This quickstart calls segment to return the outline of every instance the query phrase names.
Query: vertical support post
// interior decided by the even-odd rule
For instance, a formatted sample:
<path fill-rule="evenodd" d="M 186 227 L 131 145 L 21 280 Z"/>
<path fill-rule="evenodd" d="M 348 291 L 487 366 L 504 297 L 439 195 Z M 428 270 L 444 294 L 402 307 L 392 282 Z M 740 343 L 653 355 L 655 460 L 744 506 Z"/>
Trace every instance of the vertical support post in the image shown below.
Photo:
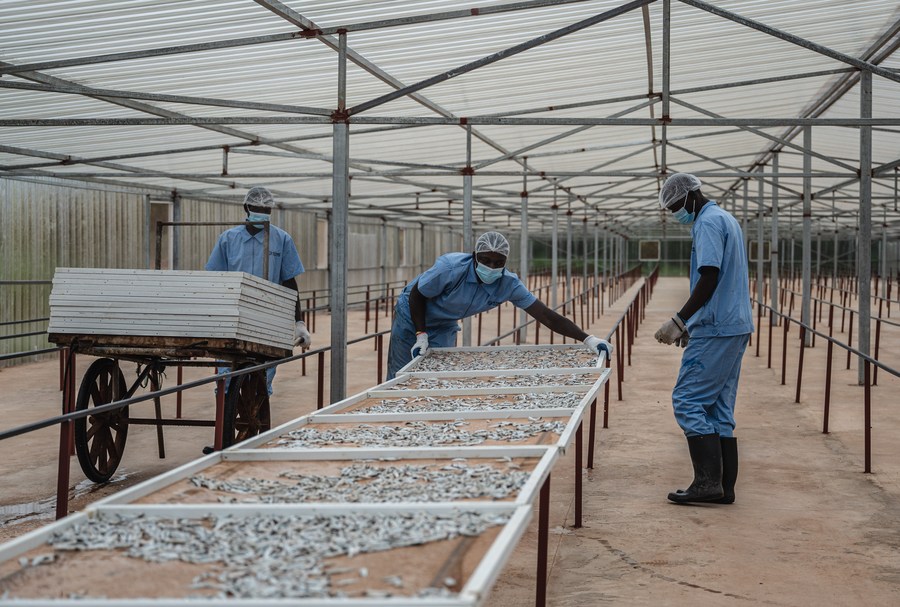
<path fill-rule="evenodd" d="M 219 378 L 216 382 L 216 410 L 214 432 L 215 432 L 214 441 L 214 449 L 219 452 L 223 447 L 225 396 L 226 380 Z"/>
<path fill-rule="evenodd" d="M 472 146 L 471 125 L 466 126 L 466 165 L 463 171 L 463 247 L 466 252 L 474 251 L 474 241 L 472 211 L 473 195 L 473 170 L 471 164 L 471 152 Z M 462 346 L 471 346 L 472 334 L 471 318 L 464 318 L 462 324 Z"/>
<path fill-rule="evenodd" d="M 603 422 L 603 428 L 608 428 L 609 414 L 610 390 L 610 383 L 608 378 L 604 386 L 604 399 Z M 611 361 L 609 356 L 606 356 L 606 368 L 609 369 L 611 368 Z"/>
<path fill-rule="evenodd" d="M 758 182 L 757 228 L 757 263 L 756 267 L 757 279 L 757 300 L 760 305 L 764 304 L 764 268 L 763 264 L 764 260 L 764 226 L 763 222 L 764 210 L 764 190 L 765 182 L 761 175 Z M 760 166 L 760 174 L 764 168 Z"/>
<path fill-rule="evenodd" d="M 858 232 L 858 301 L 859 327 L 858 350 L 868 356 L 870 352 L 871 308 L 871 250 L 872 204 L 871 198 L 872 184 L 872 126 L 859 126 L 860 144 L 859 223 Z M 872 118 L 872 73 L 863 69 L 860 73 L 860 119 Z M 868 383 L 869 365 L 859 357 L 858 372 L 858 384 Z"/>
<path fill-rule="evenodd" d="M 346 70 L 347 48 L 346 31 L 339 32 L 338 76 L 338 106 L 333 115 L 333 190 L 332 199 L 329 279 L 331 294 L 331 365 L 330 400 L 336 402 L 345 398 L 346 390 L 347 355 L 347 291 L 346 287 L 349 192 L 349 126 L 346 113 Z"/>
<path fill-rule="evenodd" d="M 387 223 L 387 217 L 381 217 L 381 225 L 380 234 L 381 238 L 380 249 L 380 274 L 382 286 L 381 295 L 386 301 L 388 288 L 387 269 L 388 262 Z"/>
<path fill-rule="evenodd" d="M 583 422 L 579 422 L 576 432 L 575 459 L 575 499 L 574 528 L 582 528 L 582 512 L 583 490 L 582 486 L 583 476 L 582 470 L 583 444 Z"/>
<path fill-rule="evenodd" d="M 598 398 L 596 396 L 591 404 L 590 413 L 590 420 L 588 444 L 587 469 L 593 469 L 593 461 L 595 440 L 596 422 L 596 414 Z"/>
<path fill-rule="evenodd" d="M 863 366 L 864 398 L 864 445 L 865 473 L 871 473 L 871 385 L 870 376 L 871 364 L 869 360 L 860 358 Z"/>
<path fill-rule="evenodd" d="M 749 250 L 748 240 L 749 240 L 747 229 L 748 229 L 748 216 L 749 194 L 749 179 L 745 177 L 742 181 L 742 192 L 743 196 L 742 215 L 741 225 L 743 238 L 744 237 L 745 251 Z"/>
<path fill-rule="evenodd" d="M 377 361 L 377 384 L 380 385 L 383 380 L 383 339 L 384 335 L 378 334 L 376 337 Z"/>
<path fill-rule="evenodd" d="M 528 207 L 527 169 L 523 167 L 523 185 L 521 193 L 520 236 L 520 278 L 526 285 L 528 280 L 529 262 L 529 242 Z M 527 314 L 523 308 L 519 313 L 519 323 L 522 327 L 519 331 L 519 343 L 522 344 L 526 343 L 527 337 Z"/>
<path fill-rule="evenodd" d="M 829 425 L 830 403 L 832 376 L 833 348 L 834 342 L 830 339 L 833 335 L 833 326 L 834 306 L 830 306 L 829 313 L 829 337 L 827 347 L 826 370 L 823 417 L 823 428 L 822 432 L 826 435 L 829 431 L 828 427 Z"/>
<path fill-rule="evenodd" d="M 662 60 L 662 118 L 660 152 L 660 179 L 664 179 L 668 171 L 667 166 L 667 124 L 670 119 L 670 96 L 671 42 L 671 0 L 663 0 L 663 37 Z"/>
<path fill-rule="evenodd" d="M 182 399 L 183 391 L 179 390 L 176 394 L 176 419 L 182 419 Z M 183 366 L 178 364 L 177 368 L 177 372 L 176 385 L 181 386 L 183 382 Z"/>
<path fill-rule="evenodd" d="M 180 241 L 181 227 L 173 224 L 171 234 L 171 243 L 172 257 L 170 269 L 175 270 L 182 268 L 181 259 L 181 250 Z M 182 207 L 180 194 L 176 193 L 172 195 L 172 206 L 173 222 L 177 223 L 182 221 Z M 263 261 L 265 270 L 265 264 L 269 256 L 264 256 Z M 263 276 L 266 277 L 265 273 Z"/>
<path fill-rule="evenodd" d="M 60 432 L 58 456 L 58 467 L 56 513 L 56 520 L 65 517 L 68 513 L 68 497 L 70 474 L 70 461 L 73 444 L 73 421 L 60 423 Z M 75 355 L 73 351 L 67 349 L 68 359 L 64 375 L 63 390 L 63 413 L 73 412 L 75 408 Z"/>
<path fill-rule="evenodd" d="M 602 302 L 608 285 L 609 272 L 608 271 L 610 261 L 609 246 L 609 232 L 604 229 L 603 246 L 603 271 L 602 278 L 603 286 L 601 290 L 601 300 Z M 601 305 L 601 313 L 605 312 L 604 311 L 603 305 Z"/>
<path fill-rule="evenodd" d="M 800 403 L 802 377 L 806 339 L 806 327 L 801 324 L 800 331 L 800 349 L 798 367 L 795 403 Z"/>
<path fill-rule="evenodd" d="M 571 203 L 573 196 L 569 194 L 569 206 L 566 213 L 567 217 L 566 252 L 566 279 L 564 300 L 567 302 L 572 298 L 572 250 L 573 228 L 572 220 L 573 214 L 571 208 Z"/>
<path fill-rule="evenodd" d="M 554 202 L 552 206 L 552 226 L 551 249 L 551 309 L 556 310 L 558 306 L 558 213 L 559 209 L 556 199 L 557 186 L 554 186 Z"/>
<path fill-rule="evenodd" d="M 802 287 L 801 322 L 807 326 L 811 326 L 810 310 L 811 304 L 811 190 L 812 179 L 810 175 L 812 167 L 811 158 L 811 126 L 804 126 L 803 131 L 803 144 L 804 148 L 803 163 L 803 201 L 802 234 Z M 801 328 L 801 334 L 804 345 L 809 346 L 811 335 Z"/>
<path fill-rule="evenodd" d="M 535 607 L 545 607 L 546 603 L 548 552 L 548 543 L 550 496 L 550 487 L 551 475 L 548 474 L 540 491 L 538 519 L 538 544 Z"/>
<path fill-rule="evenodd" d="M 599 259 L 599 232 L 598 223 L 595 221 L 594 228 L 594 280 L 592 292 L 592 295 L 594 299 L 594 316 L 596 319 L 597 313 L 597 301 L 598 299 L 602 301 L 602 294 L 599 287 L 599 269 L 598 265 Z"/>
<path fill-rule="evenodd" d="M 778 223 L 778 181 L 779 163 L 778 152 L 773 152 L 772 163 L 772 221 L 770 254 L 771 258 L 770 275 L 770 305 L 774 313 L 771 320 L 777 325 L 779 321 L 777 314 L 780 310 L 779 301 L 779 246 Z"/>

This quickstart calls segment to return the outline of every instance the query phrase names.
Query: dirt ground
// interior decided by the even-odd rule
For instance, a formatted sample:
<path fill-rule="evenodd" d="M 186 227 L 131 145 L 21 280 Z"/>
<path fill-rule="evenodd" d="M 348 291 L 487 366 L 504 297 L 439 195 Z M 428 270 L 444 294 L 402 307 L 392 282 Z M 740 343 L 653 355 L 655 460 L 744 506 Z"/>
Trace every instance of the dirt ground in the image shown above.
<path fill-rule="evenodd" d="M 781 329 L 774 331 L 772 368 L 768 368 L 765 324 L 760 358 L 755 357 L 756 335 L 744 359 L 737 409 L 740 468 L 735 505 L 676 506 L 667 502 L 665 493 L 690 483 L 691 469 L 685 440 L 671 413 L 670 396 L 682 350 L 657 344 L 652 333 L 688 296 L 686 279 L 660 279 L 632 353 L 632 366 L 625 368 L 622 402 L 612 387 L 608 430 L 598 428 L 594 469 L 584 471 L 584 527 L 574 530 L 574 449 L 556 465 L 551 478 L 550 549 L 548 604 L 557 606 L 765 604 L 772 605 L 897 605 L 900 599 L 900 445 L 893 439 L 900 428 L 896 394 L 900 381 L 881 373 L 872 394 L 872 474 L 864 474 L 863 393 L 843 353 L 835 356 L 829 434 L 822 434 L 825 348 L 821 343 L 806 352 L 800 405 L 794 403 L 798 357 L 796 334 L 790 335 L 786 385 L 781 385 Z M 0 443 L 0 540 L 4 541 L 53 520 L 58 430 L 48 429 Z M 114 482 L 99 487 L 84 478 L 76 459 L 71 457 L 72 510 L 199 456 L 201 447 L 212 442 L 212 428 L 165 428 L 167 459 L 157 458 L 155 429 L 132 427 L 124 457 Z M 51 361 L 0 370 L 0 404 L 6 429 L 58 413 L 60 406 L 58 363 Z M 534 604 L 537 510 L 534 520 L 496 584 L 486 604 L 500 607 Z M 274 423 L 281 423 L 316 408 L 316 367 L 312 361 L 303 377 L 298 362 L 279 371 L 272 401 Z M 348 394 L 376 384 L 375 352 L 370 342 L 351 347 Z M 185 417 L 212 417 L 212 388 L 185 395 Z M 629 293 L 586 330 L 604 336 L 620 313 Z M 882 334 L 882 359 L 900 361 L 900 339 Z M 349 336 L 365 334 L 362 311 L 353 311 L 349 320 Z M 314 345 L 328 343 L 328 317 L 318 316 Z M 166 416 L 174 415 L 174 397 L 163 402 Z M 132 415 L 149 416 L 153 408 L 138 405 Z M 186 381 L 209 372 L 196 369 L 185 372 Z M 88 366 L 89 359 L 78 360 L 79 377 Z M 503 313 L 504 328 L 512 324 L 508 307 Z M 495 332 L 496 318 L 484 322 Z"/>

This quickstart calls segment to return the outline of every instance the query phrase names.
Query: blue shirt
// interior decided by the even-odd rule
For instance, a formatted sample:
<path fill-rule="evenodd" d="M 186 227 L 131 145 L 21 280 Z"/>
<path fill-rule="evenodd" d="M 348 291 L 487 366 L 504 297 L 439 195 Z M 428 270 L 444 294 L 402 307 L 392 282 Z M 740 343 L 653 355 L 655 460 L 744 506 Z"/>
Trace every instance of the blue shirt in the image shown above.
<path fill-rule="evenodd" d="M 244 272 L 259 277 L 263 277 L 263 238 L 265 233 L 261 230 L 252 236 L 244 225 L 229 229 L 220 235 L 204 268 L 208 271 L 235 271 Z M 293 240 L 287 232 L 270 224 L 268 275 L 268 281 L 280 284 L 304 272 L 304 268 Z"/>
<path fill-rule="evenodd" d="M 709 201 L 701 209 L 691 229 L 692 243 L 690 266 L 690 288 L 692 293 L 700 277 L 699 268 L 706 266 L 719 268 L 718 283 L 711 297 L 686 323 L 691 337 L 737 336 L 753 332 L 752 308 L 750 303 L 748 265 L 742 231 L 734 217 L 713 201 Z"/>
<path fill-rule="evenodd" d="M 464 253 L 451 253 L 439 257 L 431 268 L 423 273 L 405 287 L 398 300 L 398 308 L 409 315 L 408 298 L 413 286 L 417 284 L 419 292 L 428 299 L 426 307 L 426 329 L 456 326 L 458 320 L 489 310 L 509 301 L 519 308 L 527 308 L 538 299 L 513 272 L 505 269 L 501 278 L 489 285 L 479 281 L 474 270 L 473 255 Z"/>

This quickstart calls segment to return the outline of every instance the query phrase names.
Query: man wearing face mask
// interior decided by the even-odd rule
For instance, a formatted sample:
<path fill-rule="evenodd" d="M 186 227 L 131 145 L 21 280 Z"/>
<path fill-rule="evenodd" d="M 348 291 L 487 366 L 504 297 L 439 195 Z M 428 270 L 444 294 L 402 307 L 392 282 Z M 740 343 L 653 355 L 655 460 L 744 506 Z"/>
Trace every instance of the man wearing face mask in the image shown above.
<path fill-rule="evenodd" d="M 219 237 L 204 268 L 208 271 L 239 271 L 263 278 L 263 256 L 264 226 L 256 222 L 270 221 L 270 215 L 275 203 L 273 195 L 266 187 L 254 186 L 245 195 L 243 208 L 247 215 L 246 223 L 223 232 Z M 282 229 L 269 224 L 268 280 L 298 292 L 296 277 L 305 271 L 295 245 L 290 235 Z M 310 335 L 303 321 L 298 297 L 295 307 L 294 345 L 306 348 L 311 345 Z M 276 368 L 267 369 L 267 393 L 272 394 L 272 383 Z M 229 372 L 229 368 L 220 368 L 219 372 Z"/>
<path fill-rule="evenodd" d="M 487 232 L 478 237 L 474 253 L 452 253 L 441 256 L 432 267 L 408 284 L 401 294 L 396 305 L 388 356 L 388 379 L 395 377 L 397 371 L 417 356 L 426 354 L 430 347 L 453 347 L 456 343 L 456 334 L 459 330 L 458 320 L 489 310 L 509 301 L 555 332 L 583 342 L 588 349 L 596 354 L 612 352 L 612 344 L 586 333 L 573 322 L 550 309 L 533 295 L 516 275 L 505 268 L 510 248 L 507 239 L 499 232 Z"/>
<path fill-rule="evenodd" d="M 693 243 L 690 264 L 690 296 L 682 308 L 656 332 L 655 337 L 661 344 L 677 344 L 685 348 L 677 381 L 672 396 L 675 419 L 686 435 L 694 471 L 694 480 L 687 489 L 669 493 L 668 499 L 677 503 L 702 502 L 733 504 L 738 465 L 737 443 L 734 437 L 734 410 L 742 358 L 753 328 L 749 289 L 748 266 L 742 231 L 735 218 L 700 192 L 701 182 L 696 176 L 684 173 L 670 175 L 660 190 L 659 204 L 681 223 L 690 225 Z"/>

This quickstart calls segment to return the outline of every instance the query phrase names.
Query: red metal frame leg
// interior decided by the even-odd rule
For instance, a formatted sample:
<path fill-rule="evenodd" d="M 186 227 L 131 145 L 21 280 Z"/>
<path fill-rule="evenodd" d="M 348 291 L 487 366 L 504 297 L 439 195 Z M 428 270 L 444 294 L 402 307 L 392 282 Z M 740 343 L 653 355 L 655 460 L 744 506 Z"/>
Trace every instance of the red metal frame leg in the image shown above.
<path fill-rule="evenodd" d="M 541 489 L 539 501 L 538 543 L 535 607 L 546 607 L 548 556 L 548 535 L 550 496 L 550 484 L 551 478 L 549 473 Z"/>
<path fill-rule="evenodd" d="M 224 415 L 225 397 L 225 380 L 219 379 L 216 383 L 216 407 L 214 448 L 217 452 L 223 448 Z"/>
<path fill-rule="evenodd" d="M 583 492 L 582 481 L 583 483 L 582 472 L 583 434 L 583 424 L 579 423 L 576 434 L 575 471 L 575 515 L 574 528 L 582 528 L 582 512 Z"/>

